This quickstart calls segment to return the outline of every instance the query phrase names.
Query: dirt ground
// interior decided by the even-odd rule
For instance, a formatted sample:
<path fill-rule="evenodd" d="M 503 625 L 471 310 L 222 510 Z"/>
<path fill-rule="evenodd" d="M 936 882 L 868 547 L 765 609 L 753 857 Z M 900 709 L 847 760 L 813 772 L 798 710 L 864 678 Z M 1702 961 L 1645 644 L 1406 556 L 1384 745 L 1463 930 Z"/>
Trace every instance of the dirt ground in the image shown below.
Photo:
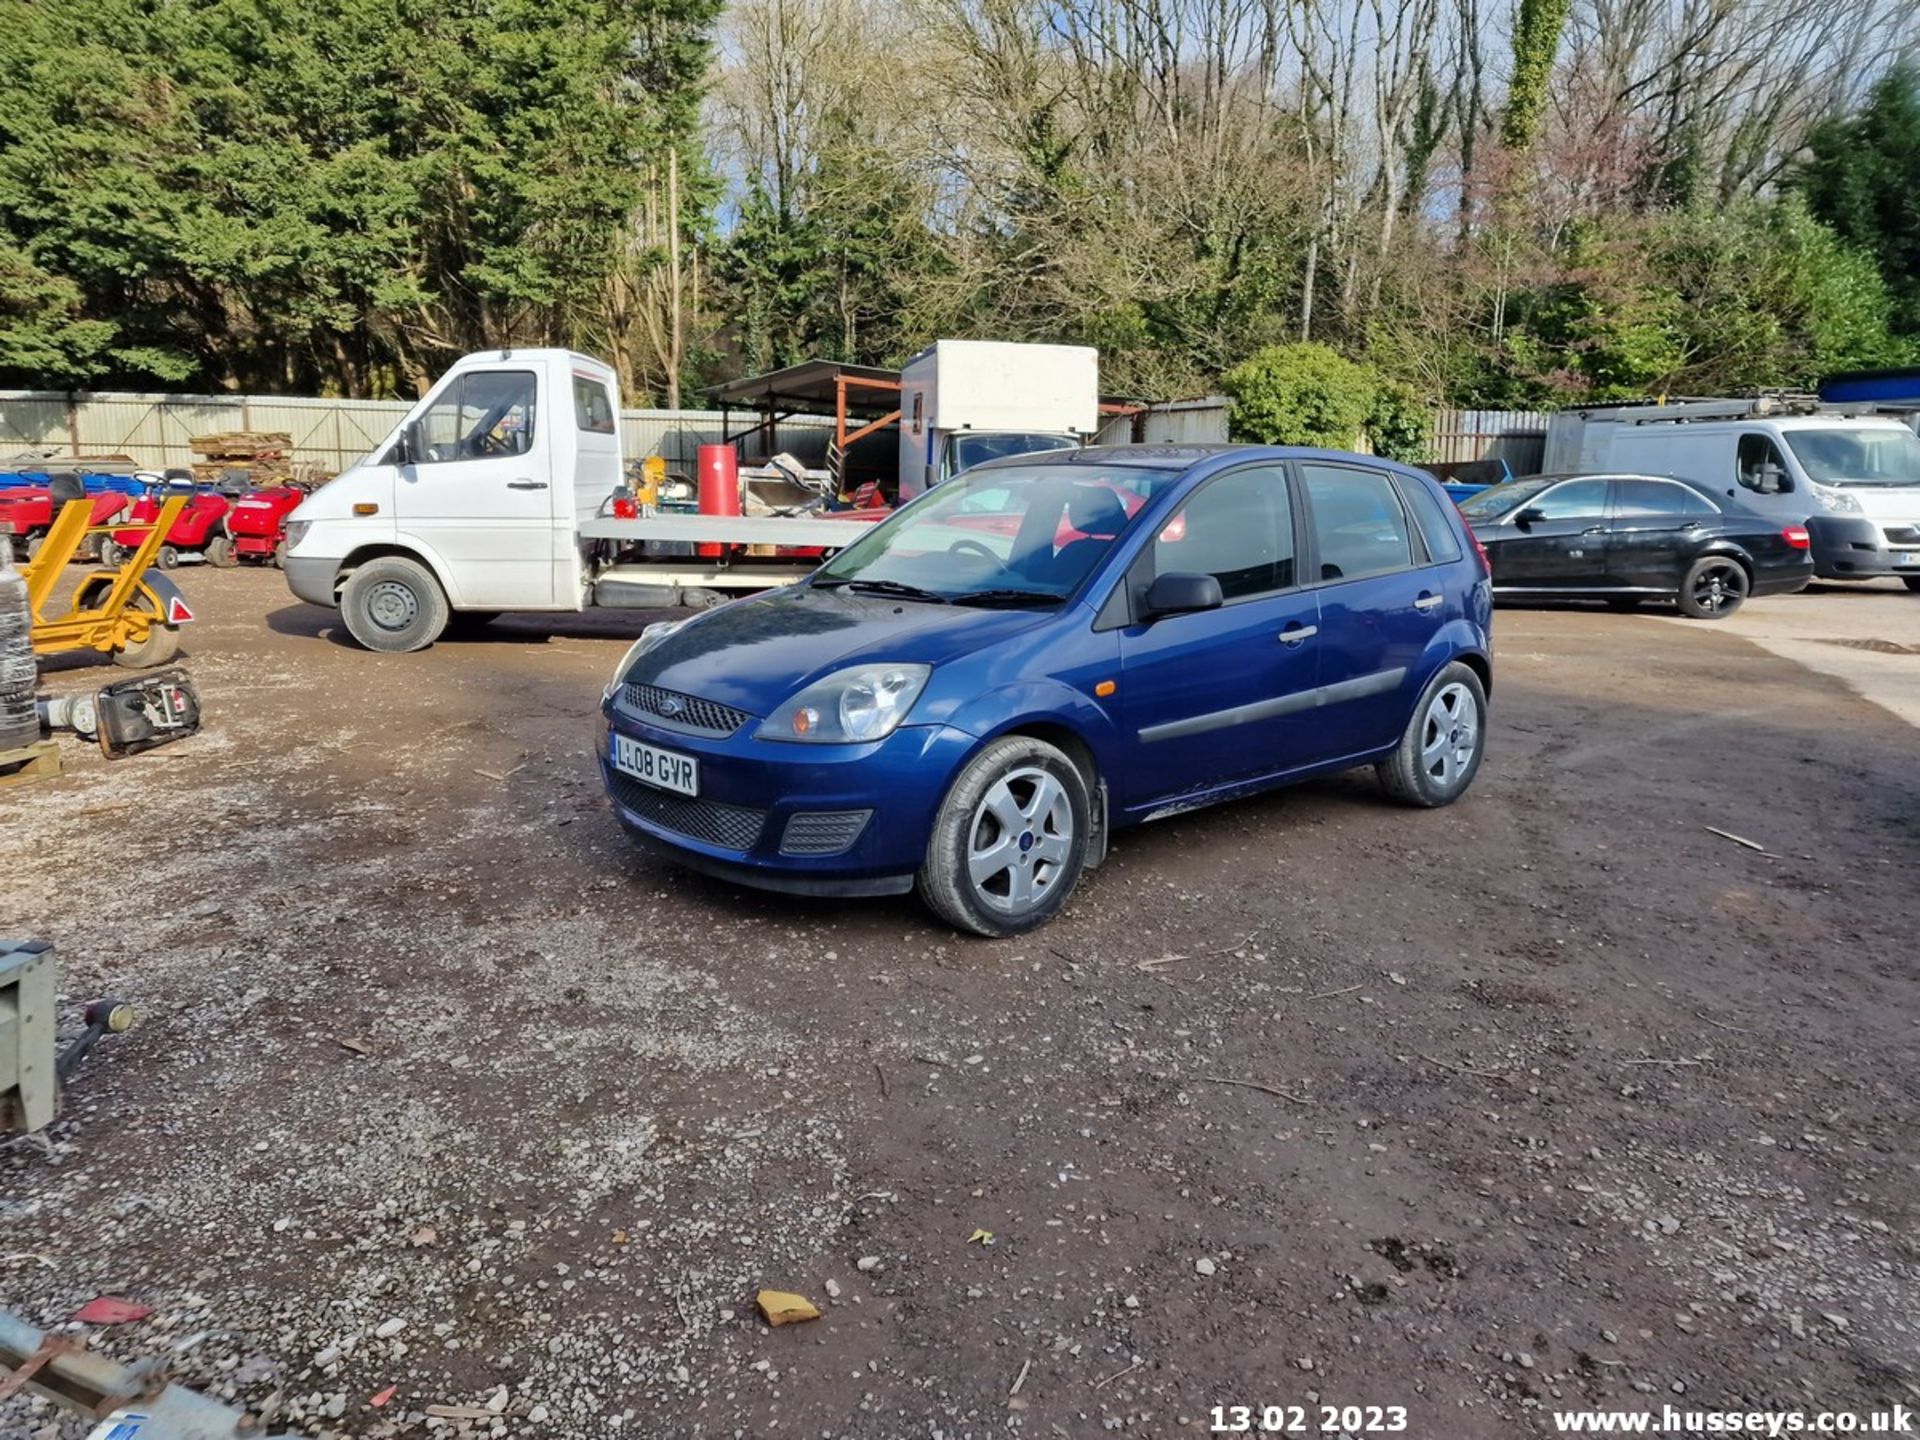
<path fill-rule="evenodd" d="M 1714 626 L 1570 609 L 1501 612 L 1491 753 L 1469 798 L 1437 813 L 1393 808 L 1363 773 L 1128 832 L 1056 925 L 1013 943 L 958 938 L 908 900 L 835 903 L 754 894 L 663 868 L 631 852 L 605 809 L 591 762 L 601 683 L 644 618 L 511 622 L 408 658 L 361 653 L 268 571 L 181 574 L 199 613 L 187 659 L 210 717 L 196 740 L 111 766 L 70 740 L 65 777 L 0 794 L 0 908 L 7 930 L 57 942 L 70 1006 L 109 991 L 137 1004 L 143 1024 L 88 1060 L 46 1145 L 0 1149 L 0 1297 L 45 1325 L 105 1292 L 155 1308 L 100 1340 L 123 1359 L 168 1351 L 180 1379 L 261 1407 L 298 1435 L 970 1437 L 1205 1434 L 1215 1405 L 1405 1405 L 1410 1436 L 1452 1440 L 1553 1433 L 1556 1407 L 1863 1409 L 1920 1401 L 1919 733 L 1848 689 Z M 83 1433 L 23 1397 L 0 1404 L 0 1438 Z M 753 1309 L 759 1287 L 802 1291 L 825 1317 L 769 1330 Z M 1866 591 L 1759 602 L 1846 607 Z M 74 689 L 107 672 L 64 666 L 49 684 Z"/>

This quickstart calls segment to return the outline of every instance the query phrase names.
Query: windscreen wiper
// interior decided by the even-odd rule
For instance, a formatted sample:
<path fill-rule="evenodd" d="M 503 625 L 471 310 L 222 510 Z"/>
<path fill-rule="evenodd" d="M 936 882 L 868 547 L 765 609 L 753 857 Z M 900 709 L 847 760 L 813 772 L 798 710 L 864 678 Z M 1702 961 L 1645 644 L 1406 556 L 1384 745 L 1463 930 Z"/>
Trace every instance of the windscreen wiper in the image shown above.
<path fill-rule="evenodd" d="M 1028 589 L 1010 588 L 996 588 L 959 594 L 953 597 L 951 603 L 965 605 L 1007 606 L 1056 605 L 1063 603 L 1065 596 L 1055 593 Z"/>
<path fill-rule="evenodd" d="M 934 591 L 902 582 L 883 579 L 832 579 L 815 582 L 815 588 L 830 588 L 843 587 L 869 593 L 925 602 L 945 604 L 950 603 L 949 597 Z"/>

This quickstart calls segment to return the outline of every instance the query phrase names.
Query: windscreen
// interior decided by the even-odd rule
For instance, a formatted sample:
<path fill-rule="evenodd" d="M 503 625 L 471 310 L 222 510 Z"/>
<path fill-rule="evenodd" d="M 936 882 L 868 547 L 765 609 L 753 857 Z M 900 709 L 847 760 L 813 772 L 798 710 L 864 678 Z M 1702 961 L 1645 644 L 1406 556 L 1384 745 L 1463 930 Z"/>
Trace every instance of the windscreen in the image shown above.
<path fill-rule="evenodd" d="M 1911 431 L 1891 427 L 1871 429 L 1786 429 L 1783 437 L 1810 478 L 1821 484 L 1840 486 L 1869 485 L 1920 485 L 1920 438 Z"/>
<path fill-rule="evenodd" d="M 1058 604 L 1083 582 L 1154 493 L 1179 478 L 1178 470 L 1078 464 L 991 467 L 943 483 L 851 545 L 815 574 L 813 585 L 921 592 L 907 597 L 959 603 Z"/>
<path fill-rule="evenodd" d="M 1460 511 L 1471 520 L 1490 520 L 1497 519 L 1519 508 L 1565 476 L 1530 477 L 1501 484 L 1479 492 L 1460 503 Z"/>

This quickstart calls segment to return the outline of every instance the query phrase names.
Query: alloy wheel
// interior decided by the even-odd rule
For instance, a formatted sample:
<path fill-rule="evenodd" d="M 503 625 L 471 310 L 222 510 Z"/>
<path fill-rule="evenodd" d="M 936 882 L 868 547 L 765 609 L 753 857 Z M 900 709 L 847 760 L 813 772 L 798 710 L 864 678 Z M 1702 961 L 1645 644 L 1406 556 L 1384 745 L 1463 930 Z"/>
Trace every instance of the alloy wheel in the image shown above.
<path fill-rule="evenodd" d="M 1695 579 L 1692 592 L 1693 601 L 1705 612 L 1716 613 L 1737 604 L 1746 597 L 1748 584 L 1745 572 L 1738 564 L 1727 562 L 1704 569 Z"/>
<path fill-rule="evenodd" d="M 1481 719 L 1475 697 L 1465 684 L 1455 682 L 1440 689 L 1429 703 L 1421 730 L 1421 763 L 1424 773 L 1443 789 L 1452 789 L 1471 764 L 1479 744 Z"/>
<path fill-rule="evenodd" d="M 1061 781 L 1043 767 L 1031 766 L 1012 770 L 994 782 L 976 808 L 968 833 L 967 861 L 970 885 L 981 902 L 995 911 L 1012 916 L 1023 915 L 1047 898 L 1063 873 L 1073 845 L 1073 806 Z"/>

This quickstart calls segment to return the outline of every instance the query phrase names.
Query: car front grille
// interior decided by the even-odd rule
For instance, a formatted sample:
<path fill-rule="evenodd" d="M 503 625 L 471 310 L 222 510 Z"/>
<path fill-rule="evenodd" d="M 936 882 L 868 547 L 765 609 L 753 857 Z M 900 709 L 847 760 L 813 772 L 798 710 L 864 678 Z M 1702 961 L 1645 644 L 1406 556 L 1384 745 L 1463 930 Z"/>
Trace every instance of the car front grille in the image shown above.
<path fill-rule="evenodd" d="M 821 856 L 841 853 L 850 848 L 862 832 L 873 811 L 864 809 L 833 812 L 798 812 L 789 817 L 780 845 L 780 854 L 794 856 Z"/>
<path fill-rule="evenodd" d="M 615 770 L 611 774 L 612 793 L 620 806 L 661 828 L 722 849 L 746 852 L 757 843 L 766 821 L 768 811 L 676 795 L 639 782 Z"/>
<path fill-rule="evenodd" d="M 649 718 L 662 727 L 697 734 L 718 737 L 730 736 L 753 718 L 750 714 L 719 703 L 653 686 L 630 683 L 623 686 L 622 698 L 626 707 Z"/>

